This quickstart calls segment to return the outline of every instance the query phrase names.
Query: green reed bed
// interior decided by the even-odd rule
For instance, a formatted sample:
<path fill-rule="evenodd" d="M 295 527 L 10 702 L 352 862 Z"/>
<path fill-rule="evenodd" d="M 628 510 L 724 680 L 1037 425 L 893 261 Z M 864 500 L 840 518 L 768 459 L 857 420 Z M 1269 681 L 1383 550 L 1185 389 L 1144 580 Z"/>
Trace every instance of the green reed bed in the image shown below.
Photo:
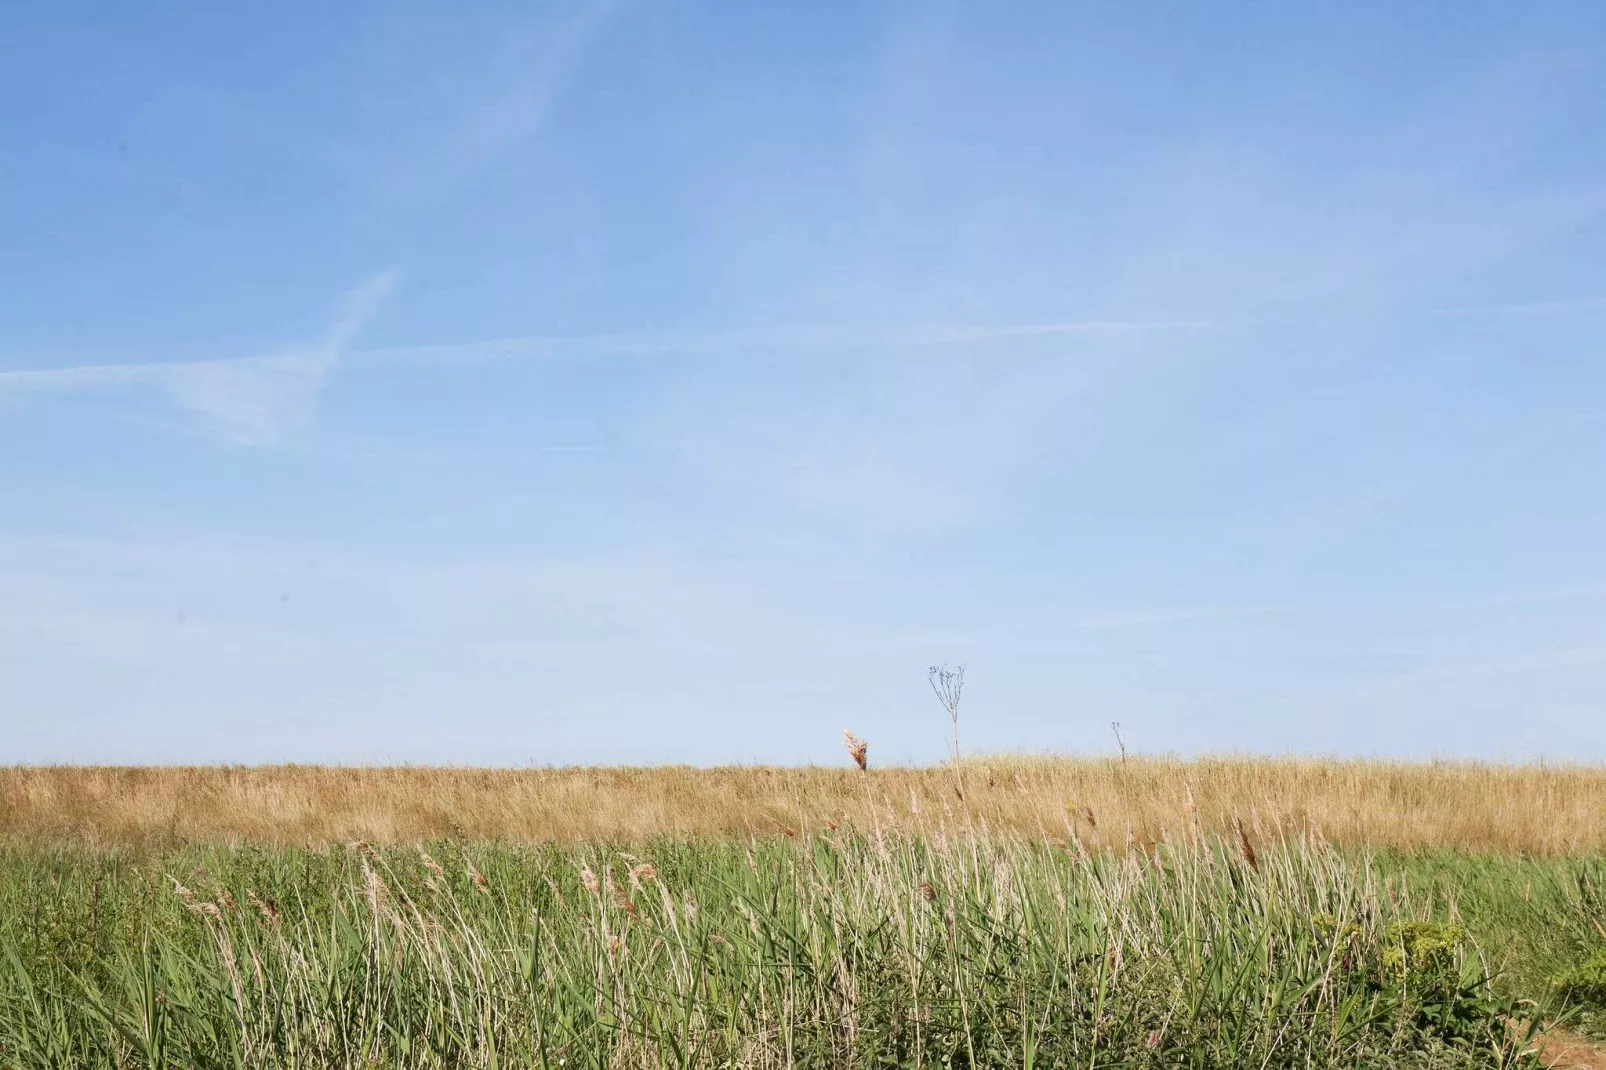
<path fill-rule="evenodd" d="M 1090 857 L 1071 844 L 998 837 L 839 836 L 580 847 L 435 844 L 423 849 L 188 848 L 158 856 L 0 849 L 0 1066 L 16 1067 L 1065 1067 L 1496 1067 L 1520 1065 L 1536 1008 L 1517 997 L 1547 998 L 1539 969 L 1518 990 L 1492 976 L 1508 958 L 1435 880 L 1431 859 L 1358 857 L 1308 842 L 1254 849 L 1210 840 Z M 1598 867 L 1537 862 L 1547 925 L 1576 935 L 1565 954 L 1582 963 L 1606 935 L 1590 936 Z M 1482 905 L 1508 941 L 1522 928 L 1519 888 L 1489 879 Z"/>

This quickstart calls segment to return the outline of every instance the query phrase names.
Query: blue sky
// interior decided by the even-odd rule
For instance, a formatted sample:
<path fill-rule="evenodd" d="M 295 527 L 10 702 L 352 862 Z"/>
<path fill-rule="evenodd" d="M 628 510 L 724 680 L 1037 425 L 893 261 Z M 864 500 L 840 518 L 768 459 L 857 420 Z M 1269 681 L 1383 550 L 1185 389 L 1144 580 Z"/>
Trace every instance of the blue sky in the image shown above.
<path fill-rule="evenodd" d="M 653 4 L 561 4 L 7 5 L 0 30 L 0 761 L 840 762 L 843 727 L 868 739 L 875 760 L 938 759 L 946 726 L 923 677 L 932 662 L 966 664 L 965 748 L 1108 751 L 1112 719 L 1141 750 L 1606 758 L 1606 7 L 1594 3 L 1413 5 Z"/>

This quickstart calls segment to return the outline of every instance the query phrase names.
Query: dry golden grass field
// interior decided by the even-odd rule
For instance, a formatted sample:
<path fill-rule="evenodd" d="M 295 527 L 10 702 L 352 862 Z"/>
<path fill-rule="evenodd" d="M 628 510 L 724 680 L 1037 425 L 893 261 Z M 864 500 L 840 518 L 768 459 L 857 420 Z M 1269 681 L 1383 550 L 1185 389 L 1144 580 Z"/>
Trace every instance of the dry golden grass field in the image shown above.
<path fill-rule="evenodd" d="M 1411 848 L 1442 847 L 1555 856 L 1594 851 L 1606 844 L 1606 769 L 1574 766 L 1249 758 L 1199 760 L 1004 758 L 967 761 L 958 775 L 950 768 L 731 767 L 489 769 L 389 767 L 12 767 L 0 769 L 0 838 L 14 843 L 137 846 L 253 841 L 289 846 L 364 840 L 381 844 L 460 838 L 520 841 L 641 840 L 661 836 L 770 836 L 826 830 L 834 825 L 925 830 L 977 827 L 1076 840 L 1090 848 L 1152 843 L 1192 827 L 1235 835 L 1239 824 L 1256 840 L 1308 833 L 1338 845 Z"/>

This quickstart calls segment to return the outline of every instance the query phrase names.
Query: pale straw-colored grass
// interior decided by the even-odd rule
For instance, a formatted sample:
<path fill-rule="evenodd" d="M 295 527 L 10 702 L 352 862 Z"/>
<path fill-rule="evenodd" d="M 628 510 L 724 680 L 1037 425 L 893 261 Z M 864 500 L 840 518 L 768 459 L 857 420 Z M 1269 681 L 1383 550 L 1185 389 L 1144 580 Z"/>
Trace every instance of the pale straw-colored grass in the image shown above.
<path fill-rule="evenodd" d="M 639 840 L 662 835 L 772 836 L 844 825 L 914 829 L 982 827 L 1041 834 L 1090 847 L 1152 842 L 1202 829 L 1236 837 L 1239 821 L 1255 841 L 1299 831 L 1339 844 L 1454 847 L 1556 855 L 1606 847 L 1606 767 L 1234 757 L 1191 761 L 1003 757 L 966 762 L 963 798 L 949 769 L 781 767 L 360 768 L 315 766 L 126 768 L 53 766 L 0 768 L 0 840 L 16 843 L 68 842 L 105 846 L 241 841 L 293 844 L 365 841 L 382 844 L 462 837 L 531 841 L 588 839 Z"/>

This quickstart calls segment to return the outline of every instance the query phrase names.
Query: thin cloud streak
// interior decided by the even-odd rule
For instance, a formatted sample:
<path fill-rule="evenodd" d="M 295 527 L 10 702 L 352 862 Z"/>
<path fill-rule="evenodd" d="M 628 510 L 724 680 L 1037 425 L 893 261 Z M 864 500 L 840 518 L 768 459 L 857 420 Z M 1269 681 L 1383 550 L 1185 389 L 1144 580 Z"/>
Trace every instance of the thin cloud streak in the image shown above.
<path fill-rule="evenodd" d="M 209 415 L 225 415 L 205 399 L 208 386 L 252 377 L 315 380 L 319 386 L 336 364 L 437 366 L 554 357 L 577 353 L 622 356 L 649 356 L 754 349 L 791 349 L 817 347 L 934 347 L 1042 337 L 1199 330 L 1220 326 L 1212 321 L 1170 320 L 1151 321 L 1093 320 L 1076 322 L 942 327 L 838 328 L 806 326 L 684 334 L 649 332 L 562 336 L 528 336 L 468 342 L 346 350 L 396 284 L 395 271 L 378 275 L 347 295 L 341 315 L 320 345 L 260 356 L 199 361 L 85 365 L 62 368 L 0 371 L 0 390 L 39 392 L 90 390 L 137 385 L 159 385 L 197 400 L 184 406 Z"/>
<path fill-rule="evenodd" d="M 1479 599 L 1456 603 L 1457 608 L 1475 608 L 1521 606 L 1583 600 L 1591 600 L 1606 597 L 1606 581 L 1595 581 L 1570 586 L 1549 588 L 1489 596 Z"/>
<path fill-rule="evenodd" d="M 1284 607 L 1265 605 L 1243 606 L 1208 606 L 1133 612 L 1085 619 L 1071 622 L 1070 627 L 1076 630 L 1098 630 L 1135 628 L 1203 620 L 1264 615 L 1283 611 Z"/>
<path fill-rule="evenodd" d="M 562 336 L 533 336 L 360 350 L 350 355 L 351 363 L 376 364 L 453 365 L 505 360 L 538 359 L 581 353 L 603 356 L 659 356 L 754 349 L 802 349 L 820 347 L 872 347 L 905 348 L 936 347 L 1033 338 L 1200 330 L 1222 326 L 1210 320 L 1090 320 L 1073 322 L 993 325 L 861 327 L 801 326 L 679 334 L 671 332 L 636 332 Z"/>
<path fill-rule="evenodd" d="M 1374 694 L 1393 688 L 1440 681 L 1504 676 L 1564 668 L 1583 668 L 1606 665 L 1606 645 L 1567 648 L 1515 658 L 1460 662 L 1433 665 L 1388 676 L 1357 692 L 1358 696 Z"/>
<path fill-rule="evenodd" d="M 1436 315 L 1451 316 L 1495 315 L 1506 314 L 1538 314 L 1587 310 L 1606 309 L 1606 297 L 1569 299 L 1507 303 L 1443 308 L 1434 310 Z"/>
<path fill-rule="evenodd" d="M 323 339 L 314 344 L 255 357 L 168 363 L 87 365 L 67 368 L 0 372 L 0 392 L 54 392 L 99 391 L 133 387 L 150 387 L 165 396 L 169 403 L 195 417 L 224 438 L 243 445 L 275 446 L 286 429 L 307 420 L 330 373 L 394 288 L 399 275 L 393 270 L 374 276 L 346 294 L 337 315 Z"/>

